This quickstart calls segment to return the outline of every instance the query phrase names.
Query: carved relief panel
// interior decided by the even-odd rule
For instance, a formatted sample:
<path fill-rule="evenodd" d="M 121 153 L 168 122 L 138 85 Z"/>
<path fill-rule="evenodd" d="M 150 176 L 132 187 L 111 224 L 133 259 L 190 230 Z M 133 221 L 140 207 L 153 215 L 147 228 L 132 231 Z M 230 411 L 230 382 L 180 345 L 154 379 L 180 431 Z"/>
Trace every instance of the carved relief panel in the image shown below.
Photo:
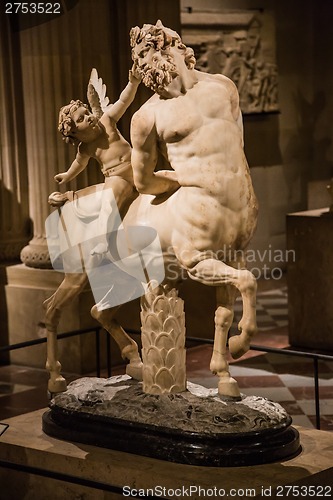
<path fill-rule="evenodd" d="M 234 11 L 213 10 L 209 11 L 195 11 L 190 8 L 181 13 L 183 42 L 194 49 L 197 61 L 196 69 L 208 72 L 224 74 L 233 80 L 237 86 L 240 97 L 240 104 L 243 113 L 257 113 L 278 111 L 278 102 L 277 67 L 275 57 L 275 30 L 273 14 L 262 10 Z"/>

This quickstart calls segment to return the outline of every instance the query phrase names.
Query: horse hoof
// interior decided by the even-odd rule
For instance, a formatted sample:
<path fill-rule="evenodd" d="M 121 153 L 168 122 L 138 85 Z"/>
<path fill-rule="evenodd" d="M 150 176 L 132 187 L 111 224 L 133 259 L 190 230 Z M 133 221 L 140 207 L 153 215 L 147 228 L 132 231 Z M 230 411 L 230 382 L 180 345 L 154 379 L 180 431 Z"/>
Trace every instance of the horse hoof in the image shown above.
<path fill-rule="evenodd" d="M 231 377 L 222 377 L 224 378 L 220 378 L 218 385 L 218 393 L 220 398 L 225 401 L 239 401 L 241 400 L 241 396 L 237 381 Z"/>
<path fill-rule="evenodd" d="M 132 378 L 136 380 L 141 381 L 143 380 L 143 374 L 142 376 L 143 368 L 143 363 L 141 362 L 133 364 L 131 363 L 127 364 L 126 369 L 126 374 L 130 376 Z"/>
<path fill-rule="evenodd" d="M 250 342 L 243 339 L 241 335 L 235 335 L 235 336 L 229 338 L 229 350 L 233 358 L 234 359 L 238 359 L 248 352 L 248 351 L 250 347 Z"/>
<path fill-rule="evenodd" d="M 58 377 L 57 379 L 53 380 L 50 379 L 48 382 L 48 389 L 49 393 L 53 394 L 54 393 L 65 392 L 67 389 L 67 385 L 66 380 L 62 377 Z"/>

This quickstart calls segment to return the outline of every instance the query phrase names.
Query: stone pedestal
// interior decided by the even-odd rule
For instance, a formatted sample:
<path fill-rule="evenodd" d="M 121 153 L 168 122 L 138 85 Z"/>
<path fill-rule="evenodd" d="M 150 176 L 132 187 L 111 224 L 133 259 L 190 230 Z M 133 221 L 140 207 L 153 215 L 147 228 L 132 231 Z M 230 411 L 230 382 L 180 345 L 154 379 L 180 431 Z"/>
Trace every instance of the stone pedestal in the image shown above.
<path fill-rule="evenodd" d="M 301 450 L 298 432 L 291 425 L 291 418 L 279 404 L 258 396 L 243 396 L 241 401 L 225 402 L 218 397 L 218 389 L 208 389 L 202 386 L 188 382 L 186 390 L 179 393 L 147 394 L 143 388 L 143 384 L 126 375 L 107 378 L 85 377 L 70 383 L 66 392 L 55 395 L 50 404 L 50 410 L 43 415 L 43 431 L 50 436 L 65 440 L 94 445 L 111 449 L 183 464 L 201 466 L 227 467 L 248 466 L 289 459 L 297 455 Z"/>
<path fill-rule="evenodd" d="M 295 213 L 287 215 L 287 246 L 289 254 L 287 275 L 288 283 L 289 325 L 289 338 L 291 345 L 299 347 L 333 351 L 333 255 L 332 251 L 333 245 L 333 215 L 328 214 L 328 209 L 318 209 Z"/>
<path fill-rule="evenodd" d="M 7 284 L 5 289 L 7 308 L 9 339 L 9 344 L 13 344 L 43 337 L 47 334 L 43 326 L 44 318 L 44 310 L 41 304 L 56 290 L 63 278 L 63 274 L 54 270 L 40 269 L 33 269 L 22 264 L 7 267 Z M 80 374 L 94 371 L 96 366 L 95 345 L 95 333 L 88 333 L 59 341 L 59 357 L 64 371 Z M 58 331 L 60 333 L 93 327 L 98 323 L 90 316 L 90 310 L 94 303 L 92 292 L 88 289 L 75 298 L 70 306 L 64 309 Z M 12 363 L 41 368 L 45 368 L 46 358 L 46 344 L 11 351 L 10 359 Z"/>
<path fill-rule="evenodd" d="M 82 445 L 59 440 L 45 435 L 40 428 L 45 409 L 9 419 L 4 422 L 10 426 L 0 437 L 0 473 L 1 494 L 5 498 L 19 498 L 29 500 L 40 498 L 41 491 L 44 498 L 73 500 L 83 496 L 87 500 L 91 500 L 124 498 L 122 491 L 128 496 L 131 489 L 140 490 L 151 488 L 150 495 L 157 494 L 162 498 L 172 498 L 171 491 L 179 489 L 177 498 L 190 498 L 195 500 L 207 497 L 198 488 L 206 489 L 210 498 L 230 497 L 241 498 L 248 496 L 259 498 L 275 498 L 274 491 L 277 486 L 281 489 L 284 485 L 297 485 L 300 491 L 300 485 L 312 485 L 312 490 L 327 485 L 332 485 L 333 433 L 302 428 L 298 428 L 301 436 L 302 448 L 301 454 L 291 460 L 256 466 L 225 468 L 189 466 L 86 445 Z M 6 461 L 11 463 L 16 470 L 5 468 Z"/>

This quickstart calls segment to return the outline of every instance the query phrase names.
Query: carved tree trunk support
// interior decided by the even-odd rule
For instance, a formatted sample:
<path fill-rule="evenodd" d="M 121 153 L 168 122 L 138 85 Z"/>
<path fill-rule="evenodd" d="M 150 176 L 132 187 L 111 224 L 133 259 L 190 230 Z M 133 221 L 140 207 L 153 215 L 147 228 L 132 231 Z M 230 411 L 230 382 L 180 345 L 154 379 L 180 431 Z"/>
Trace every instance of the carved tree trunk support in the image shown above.
<path fill-rule="evenodd" d="M 145 393 L 154 394 L 179 393 L 186 390 L 186 366 L 184 301 L 179 297 L 176 289 L 168 290 L 166 286 L 159 286 L 155 283 L 150 283 L 148 291 L 141 301 L 142 344 L 143 372 L 143 389 Z"/>

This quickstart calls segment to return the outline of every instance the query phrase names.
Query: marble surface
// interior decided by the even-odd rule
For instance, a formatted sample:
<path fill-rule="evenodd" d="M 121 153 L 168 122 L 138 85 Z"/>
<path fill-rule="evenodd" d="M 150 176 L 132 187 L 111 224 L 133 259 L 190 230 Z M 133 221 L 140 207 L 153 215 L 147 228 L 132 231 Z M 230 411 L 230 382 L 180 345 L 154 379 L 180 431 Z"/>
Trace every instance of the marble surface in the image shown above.
<path fill-rule="evenodd" d="M 292 457 L 300 452 L 299 433 L 290 426 L 292 420 L 282 406 L 266 398 L 250 395 L 236 401 L 220 399 L 217 389 L 208 389 L 204 386 L 187 382 L 187 390 L 176 394 L 148 394 L 144 392 L 142 383 L 124 375 L 107 378 L 85 377 L 70 383 L 66 392 L 55 395 L 50 404 L 50 411 L 43 416 L 43 431 L 50 436 L 67 441 L 74 441 L 106 448 L 188 465 L 223 467 L 252 465 L 267 463 Z"/>
<path fill-rule="evenodd" d="M 332 466 L 333 458 L 333 433 L 297 427 L 300 433 L 303 450 L 300 455 L 288 461 L 257 466 L 231 468 L 199 467 L 188 466 L 90 446 L 60 441 L 45 435 L 41 428 L 42 416 L 46 409 L 44 409 L 3 421 L 10 426 L 0 437 L 0 460 L 31 466 L 93 480 L 122 488 L 126 486 L 138 488 L 154 488 L 158 485 L 167 488 L 198 486 L 205 488 L 224 488 L 227 492 L 234 488 L 254 488 L 259 496 L 264 488 L 268 488 L 305 481 L 309 484 L 315 484 L 316 474 L 326 470 Z M 35 498 L 29 496 L 34 488 L 40 487 L 45 478 L 34 478 L 23 480 L 19 498 Z M 3 490 L 11 494 L 18 487 L 13 474 L 7 474 L 7 470 L 0 468 L 0 480 Z M 100 496 L 98 491 L 94 490 L 94 494 L 87 493 L 86 499 L 113 498 L 122 498 L 114 492 L 107 496 Z M 66 484 L 66 499 L 75 499 L 74 485 Z M 54 499 L 61 498 L 54 489 Z M 192 499 L 200 498 L 199 495 L 193 494 Z M 59 491 L 64 492 L 59 483 Z"/>

